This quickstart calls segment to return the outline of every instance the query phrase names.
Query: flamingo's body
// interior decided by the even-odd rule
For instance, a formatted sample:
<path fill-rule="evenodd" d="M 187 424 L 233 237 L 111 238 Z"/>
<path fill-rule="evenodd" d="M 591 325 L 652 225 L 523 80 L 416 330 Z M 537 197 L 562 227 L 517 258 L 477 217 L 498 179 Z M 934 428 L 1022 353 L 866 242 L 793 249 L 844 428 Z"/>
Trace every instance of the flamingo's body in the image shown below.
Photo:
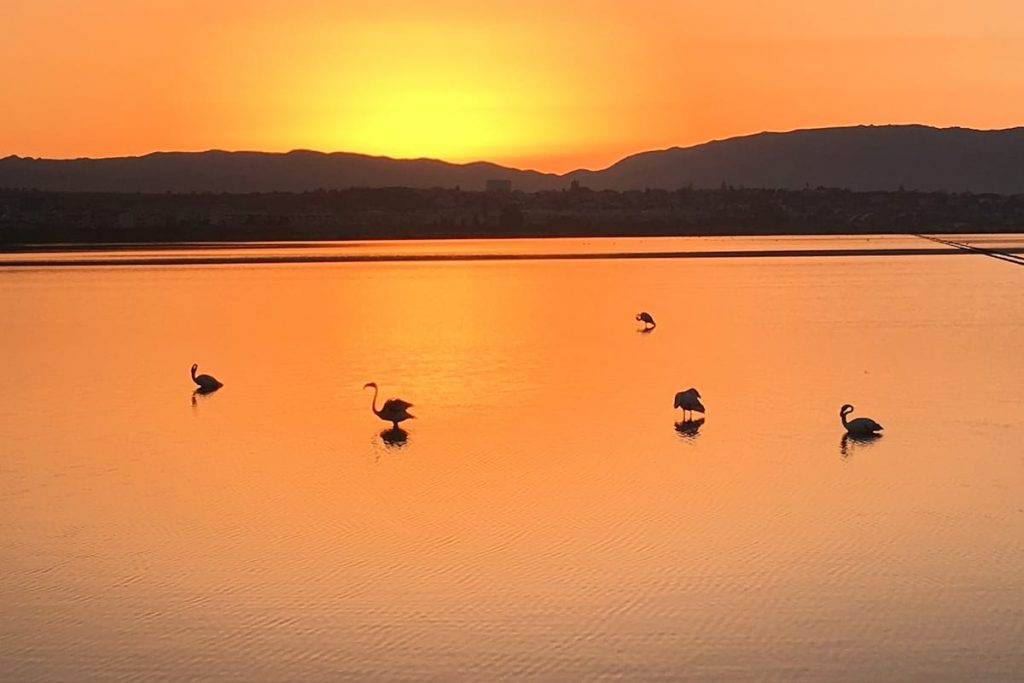
<path fill-rule="evenodd" d="M 635 319 L 644 323 L 646 329 L 652 329 L 657 326 L 653 318 L 649 313 L 644 311 L 637 314 Z"/>
<path fill-rule="evenodd" d="M 706 409 L 701 402 L 699 393 L 695 388 L 691 388 L 684 391 L 679 392 L 675 395 L 674 404 L 674 408 L 683 408 L 685 420 L 687 411 L 691 411 L 691 419 L 693 411 L 704 413 Z"/>
<path fill-rule="evenodd" d="M 198 367 L 197 363 L 191 366 L 191 375 L 192 379 L 198 386 L 197 392 L 209 392 L 214 391 L 222 387 L 222 383 L 212 376 L 207 374 L 196 375 Z"/>
<path fill-rule="evenodd" d="M 374 395 L 371 406 L 372 411 L 382 420 L 393 423 L 393 429 L 398 429 L 398 423 L 415 417 L 407 411 L 413 404 L 397 398 L 388 399 L 384 403 L 382 407 L 378 410 L 376 406 L 378 394 L 378 387 L 375 382 L 371 382 L 364 385 L 364 389 L 370 387 L 374 387 Z"/>
<path fill-rule="evenodd" d="M 866 436 L 877 436 L 876 432 L 883 430 L 883 426 L 871 419 L 866 417 L 860 417 L 848 421 L 846 416 L 854 411 L 854 406 L 845 403 L 840 410 L 840 417 L 844 427 L 850 435 L 863 437 Z"/>

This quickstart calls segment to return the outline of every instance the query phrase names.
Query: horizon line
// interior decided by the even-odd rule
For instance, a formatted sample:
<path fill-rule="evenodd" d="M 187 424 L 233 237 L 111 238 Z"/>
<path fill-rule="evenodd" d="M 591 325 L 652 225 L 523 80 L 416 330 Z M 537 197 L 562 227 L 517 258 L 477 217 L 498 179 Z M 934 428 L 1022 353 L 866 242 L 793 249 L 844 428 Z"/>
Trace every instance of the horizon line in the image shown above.
<path fill-rule="evenodd" d="M 329 151 L 304 148 L 294 148 L 282 151 L 213 148 L 189 150 L 183 149 L 174 150 L 160 149 L 138 154 L 126 154 L 106 156 L 44 157 L 28 156 L 12 153 L 0 157 L 0 161 L 12 158 L 35 161 L 98 161 L 136 159 L 159 155 L 224 153 L 234 154 L 284 155 L 302 153 L 326 156 L 345 155 L 393 161 L 420 161 L 440 163 L 453 166 L 493 165 L 503 169 L 562 178 L 580 172 L 595 173 L 605 171 L 625 160 L 643 154 L 681 149 L 689 149 L 722 142 L 766 135 L 779 135 L 802 132 L 862 128 L 917 127 L 938 130 L 963 130 L 975 132 L 1004 132 L 1024 128 L 1024 124 L 1002 128 L 974 128 L 960 125 L 942 126 L 919 123 L 886 123 L 882 124 L 862 123 L 857 124 L 826 126 L 780 130 L 763 130 L 720 138 L 714 138 L 687 145 L 678 145 L 640 150 L 626 155 L 601 168 L 589 168 L 581 167 L 562 172 L 544 171 L 533 168 L 521 168 L 483 159 L 468 161 L 452 161 L 435 157 L 419 156 L 396 156 L 344 150 Z"/>

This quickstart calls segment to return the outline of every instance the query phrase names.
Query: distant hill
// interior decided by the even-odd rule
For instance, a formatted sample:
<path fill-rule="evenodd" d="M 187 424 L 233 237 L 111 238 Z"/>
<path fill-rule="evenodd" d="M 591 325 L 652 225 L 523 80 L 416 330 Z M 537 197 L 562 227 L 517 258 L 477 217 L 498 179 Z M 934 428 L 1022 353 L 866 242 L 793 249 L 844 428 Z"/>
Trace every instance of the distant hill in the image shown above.
<path fill-rule="evenodd" d="M 600 172 L 578 171 L 568 175 L 591 189 L 676 189 L 690 185 L 697 188 L 715 188 L 724 184 L 738 187 L 789 189 L 821 186 L 861 191 L 883 190 L 964 191 L 1010 194 L 1024 193 L 1024 128 L 990 131 L 955 128 L 941 129 L 917 125 L 892 125 L 817 129 L 778 133 L 765 133 L 711 142 L 691 147 L 647 152 L 631 156 Z"/>
<path fill-rule="evenodd" d="M 488 179 L 510 180 L 516 189 L 531 191 L 561 187 L 566 183 L 557 175 L 512 169 L 485 162 L 455 164 L 429 159 L 400 160 L 356 154 L 303 151 L 280 153 L 207 151 L 203 152 L 158 152 L 139 157 L 57 160 L 10 157 L 0 159 L 0 187 L 61 191 L 162 193 L 215 192 L 239 193 L 280 191 L 295 192 L 319 189 L 347 189 L 355 187 L 400 187 L 423 188 L 459 186 L 468 190 L 483 190 Z"/>
<path fill-rule="evenodd" d="M 1009 194 L 1024 193 L 1024 128 L 990 131 L 908 125 L 833 128 L 757 134 L 693 146 L 640 153 L 599 171 L 579 170 L 561 176 L 514 169 L 488 163 L 454 164 L 428 159 L 403 160 L 354 154 L 295 151 L 283 154 L 252 152 L 153 153 L 145 156 L 101 159 L 48 160 L 14 157 L 0 158 L 0 187 L 82 192 L 288 192 L 359 187 L 460 187 L 465 190 L 483 190 L 488 179 L 510 180 L 515 190 L 532 191 L 566 188 L 574 180 L 591 189 L 640 189 L 717 188 L 723 184 L 737 187 L 795 189 L 821 186 L 863 191 L 876 190 L 965 191 Z"/>

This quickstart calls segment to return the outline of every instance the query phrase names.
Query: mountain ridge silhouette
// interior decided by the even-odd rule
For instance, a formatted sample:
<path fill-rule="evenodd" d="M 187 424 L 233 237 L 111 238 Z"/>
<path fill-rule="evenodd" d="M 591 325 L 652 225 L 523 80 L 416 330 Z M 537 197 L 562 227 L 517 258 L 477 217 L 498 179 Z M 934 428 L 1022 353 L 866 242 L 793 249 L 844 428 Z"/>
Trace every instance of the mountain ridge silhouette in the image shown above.
<path fill-rule="evenodd" d="M 592 189 L 625 190 L 734 187 L 788 189 L 824 186 L 860 191 L 912 190 L 1011 194 L 1024 193 L 1024 127 L 993 130 L 903 124 L 878 126 L 853 126 L 756 133 L 688 146 L 638 152 L 600 170 L 580 169 L 561 174 L 518 169 L 484 161 L 457 164 L 430 158 L 399 159 L 348 152 L 289 151 L 281 153 L 250 151 L 154 152 L 139 156 L 99 158 L 51 159 L 11 156 L 0 159 L 0 187 L 79 192 L 229 192 L 296 192 L 363 187 L 459 187 L 464 190 L 483 190 L 487 180 L 509 180 L 515 190 L 532 191 L 567 189 L 573 181 Z"/>

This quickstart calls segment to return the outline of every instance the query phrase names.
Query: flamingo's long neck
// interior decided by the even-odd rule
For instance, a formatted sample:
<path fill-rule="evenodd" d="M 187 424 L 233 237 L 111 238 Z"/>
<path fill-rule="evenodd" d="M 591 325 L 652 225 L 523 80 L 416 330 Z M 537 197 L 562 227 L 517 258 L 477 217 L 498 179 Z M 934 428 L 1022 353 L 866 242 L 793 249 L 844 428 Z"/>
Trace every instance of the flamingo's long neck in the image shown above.
<path fill-rule="evenodd" d="M 378 395 L 378 387 L 374 384 L 374 395 L 372 401 L 371 409 L 376 415 L 380 416 L 380 411 L 376 408 L 376 403 Z"/>
<path fill-rule="evenodd" d="M 847 410 L 841 411 L 841 420 L 844 427 L 848 426 L 847 416 L 851 411 L 852 413 L 852 408 L 851 410 Z"/>
<path fill-rule="evenodd" d="M 191 371 L 191 377 L 195 382 L 196 378 L 196 366 L 192 366 Z"/>

